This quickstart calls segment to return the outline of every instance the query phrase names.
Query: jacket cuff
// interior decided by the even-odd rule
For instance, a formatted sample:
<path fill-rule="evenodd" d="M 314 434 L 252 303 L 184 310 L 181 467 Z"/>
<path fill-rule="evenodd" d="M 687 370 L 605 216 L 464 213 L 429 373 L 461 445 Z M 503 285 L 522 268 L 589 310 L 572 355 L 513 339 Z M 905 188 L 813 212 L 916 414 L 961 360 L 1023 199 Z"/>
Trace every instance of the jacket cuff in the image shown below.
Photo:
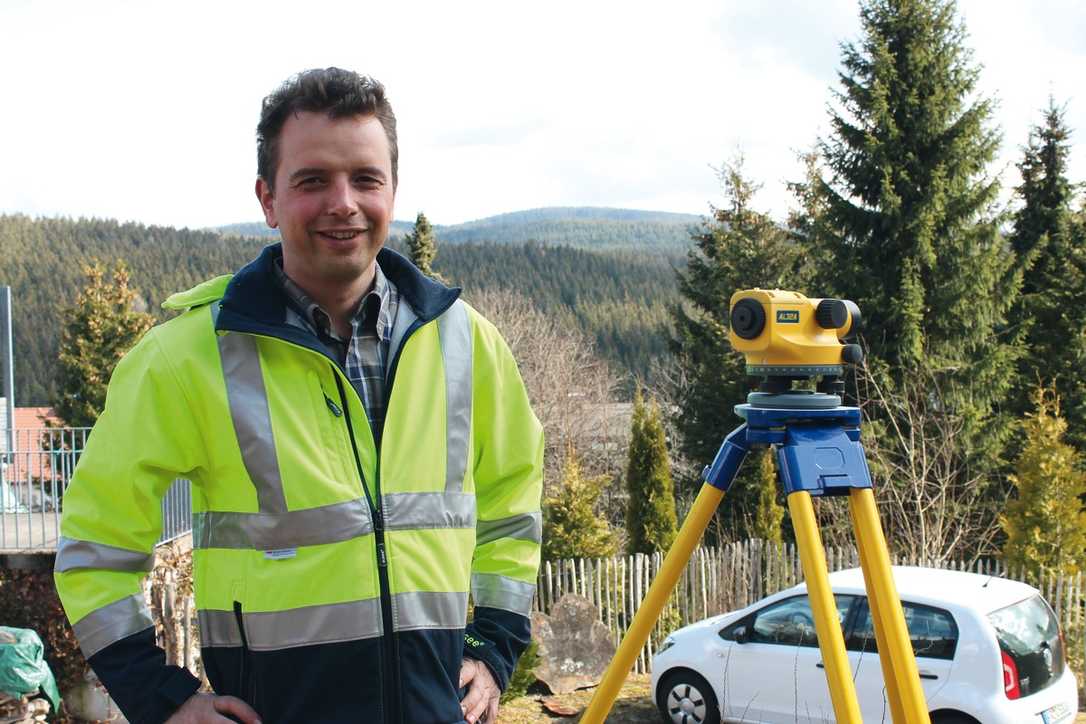
<path fill-rule="evenodd" d="M 501 690 L 505 690 L 521 653 L 527 648 L 531 639 L 531 624 L 527 617 L 500 609 L 485 607 L 475 607 L 474 612 L 474 620 L 466 626 L 464 637 L 464 656 L 482 661 L 487 665 Z"/>
<path fill-rule="evenodd" d="M 90 657 L 89 662 L 99 679 L 131 724 L 162 724 L 200 688 L 200 681 L 184 668 L 166 665 L 164 651 L 156 645 L 153 626 L 111 644 Z"/>

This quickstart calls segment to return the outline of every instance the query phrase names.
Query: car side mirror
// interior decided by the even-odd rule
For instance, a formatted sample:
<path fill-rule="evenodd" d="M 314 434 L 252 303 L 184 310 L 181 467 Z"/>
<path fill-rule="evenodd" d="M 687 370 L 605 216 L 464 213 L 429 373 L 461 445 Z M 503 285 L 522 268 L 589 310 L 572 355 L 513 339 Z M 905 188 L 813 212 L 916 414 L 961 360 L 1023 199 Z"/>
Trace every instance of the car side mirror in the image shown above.
<path fill-rule="evenodd" d="M 749 642 L 749 631 L 747 625 L 743 624 L 735 629 L 734 634 L 735 641 L 740 644 L 744 644 Z"/>

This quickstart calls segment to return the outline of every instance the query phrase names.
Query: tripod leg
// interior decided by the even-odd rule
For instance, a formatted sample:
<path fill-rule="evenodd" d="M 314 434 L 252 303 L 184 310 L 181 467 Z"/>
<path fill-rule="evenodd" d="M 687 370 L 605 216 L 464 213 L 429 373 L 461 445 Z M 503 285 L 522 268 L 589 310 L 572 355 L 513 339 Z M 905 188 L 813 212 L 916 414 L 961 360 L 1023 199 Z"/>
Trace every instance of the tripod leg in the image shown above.
<path fill-rule="evenodd" d="M 929 715 L 901 605 L 892 576 L 888 552 L 872 489 L 852 489 L 850 493 L 850 504 L 872 618 L 875 626 L 880 658 L 895 724 L 929 724 Z M 899 701 L 894 707 L 894 699 Z"/>
<path fill-rule="evenodd" d="M 724 495 L 724 491 L 705 483 L 699 493 L 660 569 L 644 598 L 632 622 L 581 720 L 581 724 L 603 724 L 639 652 L 654 626 L 672 591 Z"/>
<path fill-rule="evenodd" d="M 810 494 L 804 490 L 788 494 L 787 500 L 795 531 L 821 653 L 823 660 L 836 722 L 840 724 L 861 724 L 862 720 L 848 661 L 836 605 L 829 583 L 824 549 L 814 513 Z"/>
<path fill-rule="evenodd" d="M 878 652 L 888 652 L 890 648 L 885 635 L 886 628 L 881 622 L 881 617 L 886 608 L 879 600 L 878 591 L 869 583 L 867 571 L 872 570 L 869 558 L 870 547 L 858 544 L 861 569 L 864 573 L 868 603 L 871 619 L 874 626 Z M 900 723 L 906 721 L 901 698 L 897 685 L 898 678 L 894 672 L 891 655 L 879 655 L 887 701 L 890 709 L 891 721 Z M 854 531 L 860 531 L 860 526 L 856 513 L 856 506 L 850 498 L 850 514 Z"/>

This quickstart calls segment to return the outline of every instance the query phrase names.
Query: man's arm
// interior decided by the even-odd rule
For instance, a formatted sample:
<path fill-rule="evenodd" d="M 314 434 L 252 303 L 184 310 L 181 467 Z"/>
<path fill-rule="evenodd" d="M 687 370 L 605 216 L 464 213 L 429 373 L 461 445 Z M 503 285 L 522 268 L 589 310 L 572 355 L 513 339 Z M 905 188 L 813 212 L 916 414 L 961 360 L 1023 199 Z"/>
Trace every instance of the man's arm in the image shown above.
<path fill-rule="evenodd" d="M 175 478 L 200 467 L 204 445 L 181 390 L 152 330 L 120 361 L 110 381 L 105 408 L 89 438 L 63 500 L 63 514 L 55 568 L 56 587 L 85 657 L 127 718 L 135 724 L 163 722 L 199 688 L 199 681 L 183 668 L 166 665 L 164 652 L 156 645 L 152 620 L 140 584 L 153 564 L 153 548 L 161 533 L 161 499 Z"/>
<path fill-rule="evenodd" d="M 477 538 L 472 567 L 471 589 L 475 614 L 465 633 L 465 656 L 483 661 L 491 671 L 499 687 L 504 691 L 518 658 L 530 642 L 531 629 L 530 616 L 540 558 L 542 523 L 540 504 L 542 490 L 543 430 L 531 409 L 525 389 L 510 350 L 493 325 L 475 314 L 473 431 L 476 448 L 473 471 L 477 500 Z"/>

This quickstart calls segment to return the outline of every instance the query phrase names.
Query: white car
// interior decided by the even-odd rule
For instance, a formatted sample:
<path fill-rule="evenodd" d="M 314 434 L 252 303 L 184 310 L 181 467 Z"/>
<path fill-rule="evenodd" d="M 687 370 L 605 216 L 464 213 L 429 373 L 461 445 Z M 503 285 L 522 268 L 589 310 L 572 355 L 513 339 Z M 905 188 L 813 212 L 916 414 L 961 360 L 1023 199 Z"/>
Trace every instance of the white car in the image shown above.
<path fill-rule="evenodd" d="M 1074 721 L 1077 708 L 1076 679 L 1065 661 L 1065 645 L 1055 615 L 1034 587 L 1005 579 L 962 572 L 923 568 L 893 567 L 893 574 L 908 626 L 932 724 L 1054 724 Z M 665 721 L 680 724 L 715 724 L 719 722 L 834 723 L 834 715 L 804 583 L 763 599 L 746 608 L 687 626 L 669 635 L 652 661 L 652 692 Z M 864 724 L 891 721 L 860 568 L 830 574 Z"/>

